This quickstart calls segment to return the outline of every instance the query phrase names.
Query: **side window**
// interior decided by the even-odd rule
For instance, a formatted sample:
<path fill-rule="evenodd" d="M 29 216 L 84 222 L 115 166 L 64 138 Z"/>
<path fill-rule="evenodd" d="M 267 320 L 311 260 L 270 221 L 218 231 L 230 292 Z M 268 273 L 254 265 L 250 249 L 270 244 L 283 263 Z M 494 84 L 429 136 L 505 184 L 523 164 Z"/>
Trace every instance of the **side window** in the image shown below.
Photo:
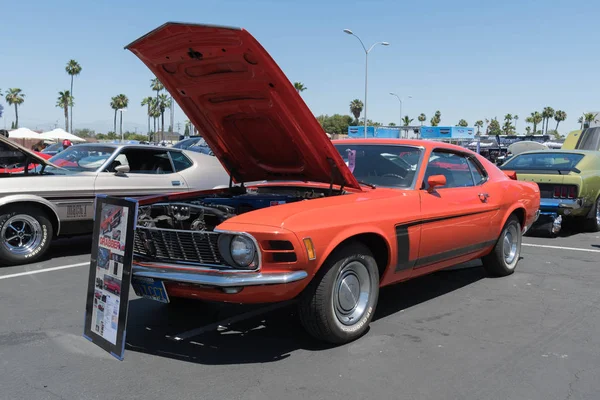
<path fill-rule="evenodd" d="M 481 184 L 486 180 L 487 176 L 486 172 L 484 171 L 480 165 L 471 158 L 468 158 L 467 160 L 470 168 L 473 179 L 474 182 L 476 186 Z"/>
<path fill-rule="evenodd" d="M 173 151 L 169 151 L 170 155 L 174 165 L 177 172 L 180 172 L 186 169 L 191 167 L 193 165 L 192 161 L 187 158 L 182 152 Z"/>
<path fill-rule="evenodd" d="M 169 174 L 174 172 L 171 162 L 169 158 L 168 151 L 164 150 L 157 150 L 133 148 L 125 148 L 117 159 L 122 156 L 125 157 L 130 168 L 130 174 Z"/>
<path fill-rule="evenodd" d="M 442 175 L 446 177 L 446 185 L 441 188 L 448 188 L 469 187 L 474 186 L 474 181 L 468 161 L 467 157 L 461 154 L 447 151 L 433 151 L 430 157 L 425 174 L 423 187 L 426 187 L 426 183 L 429 176 L 436 175 Z"/>

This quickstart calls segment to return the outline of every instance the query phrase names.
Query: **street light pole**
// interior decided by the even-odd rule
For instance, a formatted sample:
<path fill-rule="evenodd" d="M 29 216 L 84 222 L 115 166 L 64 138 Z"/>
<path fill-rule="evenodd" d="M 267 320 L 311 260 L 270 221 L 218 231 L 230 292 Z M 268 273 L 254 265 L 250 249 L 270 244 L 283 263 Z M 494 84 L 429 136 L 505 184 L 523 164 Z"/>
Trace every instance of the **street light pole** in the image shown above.
<path fill-rule="evenodd" d="M 392 95 L 396 97 L 399 101 L 400 105 L 400 125 L 398 126 L 402 127 L 402 110 L 403 100 L 397 94 L 390 92 L 390 95 Z M 412 98 L 412 96 L 408 96 L 408 98 Z M 407 137 L 408 135 L 408 129 L 407 131 Z"/>
<path fill-rule="evenodd" d="M 387 42 L 380 42 L 374 43 L 367 51 L 367 49 L 361 39 L 356 35 L 349 29 L 345 29 L 342 31 L 348 34 L 355 36 L 359 41 L 365 52 L 365 89 L 364 112 L 364 128 L 365 132 L 364 133 L 366 139 L 367 135 L 367 107 L 368 85 L 368 55 L 371 51 L 376 45 L 380 44 L 384 46 L 388 46 L 390 44 Z"/>

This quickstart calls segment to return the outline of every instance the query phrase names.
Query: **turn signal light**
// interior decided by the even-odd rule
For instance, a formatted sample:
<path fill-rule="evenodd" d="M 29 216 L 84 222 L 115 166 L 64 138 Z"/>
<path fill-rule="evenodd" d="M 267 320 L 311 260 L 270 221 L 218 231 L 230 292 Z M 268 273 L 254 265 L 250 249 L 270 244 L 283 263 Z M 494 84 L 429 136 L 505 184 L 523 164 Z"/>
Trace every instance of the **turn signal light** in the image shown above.
<path fill-rule="evenodd" d="M 311 260 L 317 259 L 316 258 L 316 252 L 314 248 L 313 242 L 312 242 L 311 238 L 305 238 L 304 237 L 303 242 L 307 250 L 308 259 Z"/>

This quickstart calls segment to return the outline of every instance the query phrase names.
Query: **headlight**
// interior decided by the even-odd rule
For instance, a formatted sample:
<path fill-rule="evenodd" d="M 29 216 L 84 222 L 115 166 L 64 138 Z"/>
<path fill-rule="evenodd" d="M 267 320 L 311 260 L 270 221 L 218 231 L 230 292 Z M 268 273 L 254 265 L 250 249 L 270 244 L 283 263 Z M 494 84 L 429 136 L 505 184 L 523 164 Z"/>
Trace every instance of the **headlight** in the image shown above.
<path fill-rule="evenodd" d="M 230 253 L 232 258 L 235 263 L 241 267 L 247 267 L 254 261 L 256 253 L 256 249 L 254 244 L 252 240 L 245 236 L 240 236 L 238 235 L 233 237 L 231 241 L 230 248 Z"/>

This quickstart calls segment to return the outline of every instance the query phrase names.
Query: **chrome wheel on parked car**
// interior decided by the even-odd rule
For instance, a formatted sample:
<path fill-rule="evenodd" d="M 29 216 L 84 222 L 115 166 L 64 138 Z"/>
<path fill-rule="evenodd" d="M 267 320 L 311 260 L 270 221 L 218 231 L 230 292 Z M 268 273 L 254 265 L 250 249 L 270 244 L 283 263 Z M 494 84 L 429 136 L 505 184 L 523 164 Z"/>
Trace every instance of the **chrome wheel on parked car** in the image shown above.
<path fill-rule="evenodd" d="M 52 224 L 43 210 L 34 206 L 22 204 L 8 206 L 0 210 L 0 266 L 29 262 L 33 262 L 43 256 L 49 247 L 54 232 Z"/>
<path fill-rule="evenodd" d="M 368 270 L 364 264 L 358 261 L 353 261 L 343 267 L 339 274 L 334 287 L 334 294 L 332 299 L 334 303 L 334 310 L 338 321 L 345 325 L 352 325 L 363 316 L 369 301 L 371 281 Z"/>
<path fill-rule="evenodd" d="M 346 343 L 356 339 L 366 332 L 373 316 L 378 299 L 379 289 L 379 273 L 378 266 L 369 248 L 359 242 L 352 242 L 344 245 L 334 251 L 301 296 L 299 303 L 299 316 L 304 327 L 314 338 L 336 344 Z"/>
<path fill-rule="evenodd" d="M 519 238 L 519 232 L 516 231 L 516 225 L 509 225 L 506 230 L 504 234 L 503 243 L 503 250 L 505 263 L 508 265 L 512 265 L 515 258 L 517 254 L 517 250 Z"/>
<path fill-rule="evenodd" d="M 3 244 L 10 253 L 17 255 L 26 255 L 31 253 L 41 244 L 43 237 L 42 227 L 39 222 L 33 217 L 27 215 L 19 214 L 8 219 L 2 228 L 0 235 Z"/>

